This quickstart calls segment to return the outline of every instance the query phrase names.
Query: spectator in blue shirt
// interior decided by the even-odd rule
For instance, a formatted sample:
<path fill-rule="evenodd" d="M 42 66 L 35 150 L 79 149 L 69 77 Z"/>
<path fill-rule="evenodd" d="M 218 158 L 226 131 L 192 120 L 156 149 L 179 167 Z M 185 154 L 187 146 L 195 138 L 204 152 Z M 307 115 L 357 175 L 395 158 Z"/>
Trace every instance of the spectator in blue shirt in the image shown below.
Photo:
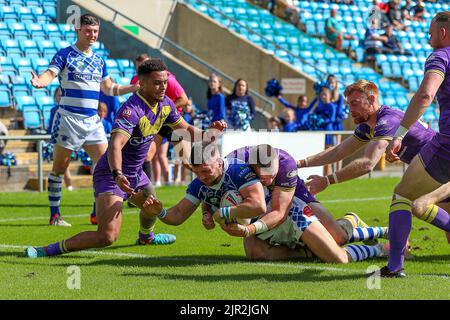
<path fill-rule="evenodd" d="M 291 109 L 295 111 L 296 121 L 298 125 L 298 130 L 302 130 L 306 129 L 306 125 L 308 120 L 308 116 L 310 113 L 313 106 L 313 105 L 308 106 L 308 100 L 307 96 L 303 95 L 300 95 L 297 99 L 297 106 L 290 105 L 289 102 L 280 95 L 277 98 L 285 107 Z"/>
<path fill-rule="evenodd" d="M 207 113 L 212 122 L 216 121 L 225 120 L 226 116 L 225 101 L 225 97 L 222 91 L 221 78 L 214 73 L 210 75 L 208 82 L 207 101 Z"/>
<path fill-rule="evenodd" d="M 284 112 L 284 119 L 285 123 L 283 127 L 283 131 L 286 132 L 294 132 L 298 131 L 298 125 L 296 121 L 295 112 L 291 109 L 285 109 Z"/>

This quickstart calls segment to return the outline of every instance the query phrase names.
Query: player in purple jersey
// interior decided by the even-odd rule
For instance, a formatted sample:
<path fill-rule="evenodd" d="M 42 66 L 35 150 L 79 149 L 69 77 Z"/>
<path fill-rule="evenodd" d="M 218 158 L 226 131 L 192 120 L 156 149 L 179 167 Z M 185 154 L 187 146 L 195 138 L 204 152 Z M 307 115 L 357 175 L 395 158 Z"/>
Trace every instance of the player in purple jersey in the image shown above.
<path fill-rule="evenodd" d="M 234 158 L 249 164 L 257 174 L 264 186 L 270 187 L 272 194 L 272 207 L 274 218 L 281 215 L 288 209 L 294 195 L 307 204 L 339 245 L 347 244 L 352 235 L 352 230 L 356 227 L 365 226 L 364 222 L 354 213 L 346 215 L 343 219 L 336 221 L 330 213 L 306 188 L 303 181 L 297 176 L 297 165 L 295 159 L 284 150 L 273 148 L 269 145 L 260 145 L 252 147 L 248 146 L 235 150 L 226 156 L 226 158 Z M 274 164 L 273 169 L 261 167 L 261 160 L 258 154 L 260 154 L 264 157 L 272 152 L 272 148 L 276 155 L 278 161 L 270 162 Z M 261 170 L 274 171 L 265 175 L 261 175 Z"/>
<path fill-rule="evenodd" d="M 134 92 L 139 88 L 139 84 L 124 86 L 113 83 L 108 73 L 104 59 L 92 51 L 92 45 L 98 40 L 100 24 L 98 18 L 89 14 L 84 14 L 80 18 L 76 27 L 77 39 L 76 44 L 58 51 L 52 60 L 47 70 L 38 76 L 32 71 L 31 85 L 36 88 L 45 88 L 58 76 L 62 93 L 61 100 L 52 125 L 52 143 L 54 143 L 54 153 L 52 171 L 48 177 L 48 194 L 50 206 L 50 225 L 71 227 L 71 225 L 62 219 L 60 208 L 62 177 L 68 168 L 72 152 L 84 148 L 95 164 L 107 148 L 107 138 L 101 120 L 97 114 L 99 95 L 100 91 L 109 96 L 116 96 Z M 91 223 L 95 224 L 95 203 L 94 210 L 91 216 Z"/>
<path fill-rule="evenodd" d="M 141 209 L 140 215 L 141 221 L 139 240 L 149 240 L 156 219 L 151 206 L 156 199 L 151 193 L 149 180 L 142 168 L 150 143 L 164 124 L 170 125 L 176 129 L 184 129 L 189 137 L 195 136 L 202 138 L 202 131 L 188 125 L 178 113 L 172 101 L 165 96 L 168 75 L 164 63 L 159 59 L 151 59 L 140 66 L 138 71 L 141 87 L 139 91 L 128 99 L 119 111 L 114 123 L 110 143 L 106 154 L 101 157 L 94 172 L 94 186 L 98 215 L 98 231 L 83 232 L 69 239 L 43 247 L 28 247 L 25 254 L 31 258 L 59 255 L 68 252 L 109 246 L 116 240 L 119 234 L 122 220 L 122 205 L 124 199 L 128 199 Z M 222 130 L 226 127 L 221 123 L 216 123 L 213 128 Z M 205 139 L 211 139 L 211 134 L 218 133 L 211 130 L 206 134 Z"/>
<path fill-rule="evenodd" d="M 450 204 L 435 203 L 443 199 L 429 195 L 450 181 L 450 58 L 450 10 L 436 14 L 431 23 L 429 30 L 430 38 L 429 42 L 434 50 L 425 63 L 425 75 L 418 90 L 411 100 L 400 125 L 386 151 L 386 158 L 391 161 L 398 159 L 407 135 L 416 121 L 420 118 L 436 97 L 440 109 L 439 126 L 439 132 L 421 149 L 419 153 L 412 161 L 399 184 L 395 188 L 389 216 L 390 257 L 388 265 L 381 269 L 381 277 L 404 277 L 404 253 L 406 244 L 412 225 L 412 214 L 421 219 L 447 232 L 447 239 L 450 228 Z"/>
<path fill-rule="evenodd" d="M 347 87 L 344 93 L 347 100 L 352 118 L 357 125 L 353 136 L 346 139 L 341 143 L 320 153 L 298 161 L 298 168 L 324 165 L 338 162 L 350 156 L 361 148 L 365 147 L 364 154 L 336 172 L 325 177 L 314 175 L 308 178 L 307 186 L 312 193 L 316 194 L 326 189 L 328 185 L 354 179 L 372 171 L 381 158 L 399 126 L 404 112 L 379 104 L 378 99 L 379 94 L 377 86 L 372 82 L 365 80 L 361 80 Z M 405 143 L 399 154 L 402 162 L 409 163 L 425 144 L 433 138 L 436 133 L 418 120 L 412 126 L 411 130 L 405 138 Z"/>
<path fill-rule="evenodd" d="M 228 161 L 249 164 L 260 180 L 270 193 L 270 208 L 260 220 L 265 222 L 269 230 L 273 230 L 284 223 L 286 217 L 292 209 L 297 210 L 301 209 L 304 214 L 313 213 L 334 239 L 338 245 L 359 241 L 373 241 L 379 238 L 385 238 L 387 234 L 387 228 L 369 227 L 354 213 L 347 213 L 343 219 L 335 220 L 325 207 L 316 200 L 305 187 L 303 181 L 298 177 L 297 172 L 296 162 L 286 151 L 262 144 L 257 146 L 240 148 L 227 155 Z M 255 258 L 273 260 L 289 258 L 296 254 L 284 248 L 279 250 L 272 245 L 277 241 L 276 236 L 267 241 L 258 237 L 246 237 L 243 242 L 247 254 Z M 233 228 L 222 228 L 232 236 L 244 236 L 245 226 L 233 226 Z M 203 223 L 208 230 L 213 227 L 210 220 L 205 224 L 206 209 L 204 206 Z M 283 237 L 284 243 L 295 243 L 298 239 L 287 240 Z"/>
<path fill-rule="evenodd" d="M 269 230 L 272 223 L 265 218 L 268 214 L 264 214 L 271 205 L 270 193 L 267 197 L 262 184 L 249 165 L 229 159 L 221 159 L 216 146 L 209 144 L 193 145 L 191 156 L 192 169 L 197 177 L 188 187 L 186 196 L 174 206 L 168 209 L 164 209 L 161 203 L 157 203 L 160 209 L 158 216 L 163 222 L 173 225 L 178 225 L 182 223 L 192 215 L 200 203 L 206 203 L 214 212 L 214 218 L 226 230 L 241 226 L 234 221 L 239 218 L 258 218 L 252 223 L 243 227 L 243 236 L 247 238 L 260 237 L 271 242 L 273 237 L 277 237 L 270 249 L 277 252 L 277 254 L 263 255 L 259 252 L 258 257 L 246 247 L 246 256 L 252 258 L 276 260 L 280 259 L 305 257 L 305 250 L 292 249 L 288 244 L 302 242 L 310 248 L 313 253 L 323 261 L 328 262 L 345 263 L 364 260 L 370 257 L 384 256 L 386 252 L 384 245 L 369 246 L 351 245 L 345 248 L 339 247 L 335 241 L 313 213 L 305 209 L 305 203 L 296 198 L 284 220 L 273 229 Z M 220 207 L 221 198 L 228 190 L 236 190 L 242 195 L 243 201 L 236 206 Z M 285 239 L 290 241 L 279 243 L 278 239 Z M 270 161 L 270 166 L 275 165 L 276 161 Z M 157 211 L 155 206 L 151 209 Z M 263 176 L 266 171 L 262 170 Z"/>

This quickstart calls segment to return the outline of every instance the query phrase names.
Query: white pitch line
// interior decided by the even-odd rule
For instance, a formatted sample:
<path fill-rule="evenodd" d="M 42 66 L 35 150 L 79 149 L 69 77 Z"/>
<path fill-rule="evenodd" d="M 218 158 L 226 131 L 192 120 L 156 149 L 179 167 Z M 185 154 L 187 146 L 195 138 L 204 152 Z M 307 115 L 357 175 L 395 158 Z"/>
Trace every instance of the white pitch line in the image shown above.
<path fill-rule="evenodd" d="M 376 201 L 387 200 L 392 199 L 389 197 L 374 197 L 370 198 L 362 198 L 342 199 L 322 200 L 321 203 L 339 203 L 345 202 L 368 201 Z M 48 220 L 48 216 L 38 216 L 34 217 L 22 217 L 6 219 L 0 219 L 0 223 L 7 222 L 23 221 L 36 220 Z M 76 215 L 64 215 L 64 218 L 77 218 L 88 217 L 88 214 L 80 214 Z M 123 214 L 125 215 L 132 214 L 136 214 L 139 212 L 124 212 Z"/>
<path fill-rule="evenodd" d="M 72 253 L 72 255 L 81 255 L 85 253 L 95 255 L 111 256 L 135 258 L 158 260 L 176 261 L 200 263 L 206 263 L 217 264 L 218 262 L 225 263 L 240 263 L 249 264 L 257 266 L 275 267 L 279 267 L 295 269 L 317 270 L 324 271 L 354 272 L 361 273 L 366 273 L 368 270 L 354 269 L 348 269 L 333 267 L 309 266 L 298 264 L 289 263 L 257 262 L 233 260 L 221 260 L 199 259 L 180 257 L 159 257 L 139 254 L 120 252 L 114 252 L 90 250 L 82 251 Z M 449 275 L 417 274 L 411 276 L 416 277 L 427 277 L 442 278 L 447 280 L 450 279 Z M 14 245 L 0 244 L 0 248 L 9 249 L 24 249 L 29 246 Z"/>
<path fill-rule="evenodd" d="M 341 199 L 327 200 L 319 201 L 322 203 L 334 203 L 347 202 L 366 201 L 375 201 L 388 200 L 392 198 L 393 197 L 374 197 L 370 198 L 361 198 L 345 199 Z"/>
<path fill-rule="evenodd" d="M 25 221 L 34 220 L 47 220 L 48 222 L 49 216 L 37 216 L 35 217 L 22 217 L 6 219 L 0 219 L 0 223 L 5 222 Z M 62 217 L 67 218 L 80 218 L 84 217 L 88 218 L 89 216 L 89 214 L 79 214 L 77 215 L 65 215 Z M 121 214 L 127 215 L 134 214 L 138 214 L 138 212 L 124 212 Z"/>

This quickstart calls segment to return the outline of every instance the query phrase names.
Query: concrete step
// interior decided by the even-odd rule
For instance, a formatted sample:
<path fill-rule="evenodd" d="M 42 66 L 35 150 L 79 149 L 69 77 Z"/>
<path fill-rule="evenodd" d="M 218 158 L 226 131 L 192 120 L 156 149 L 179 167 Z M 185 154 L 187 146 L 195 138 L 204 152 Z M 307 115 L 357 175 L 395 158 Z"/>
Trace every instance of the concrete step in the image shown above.
<path fill-rule="evenodd" d="M 31 152 L 36 150 L 36 142 L 32 141 L 22 141 L 10 140 L 10 142 L 9 140 L 5 149 L 6 152 L 12 152 L 16 153 L 21 152 L 21 153 L 26 152 Z"/>
<path fill-rule="evenodd" d="M 8 130 L 9 135 L 12 136 L 23 136 L 27 135 L 27 130 L 23 129 L 15 129 L 11 130 Z"/>
<path fill-rule="evenodd" d="M 38 159 L 38 153 L 36 152 L 16 152 L 15 155 L 19 165 L 36 164 Z"/>

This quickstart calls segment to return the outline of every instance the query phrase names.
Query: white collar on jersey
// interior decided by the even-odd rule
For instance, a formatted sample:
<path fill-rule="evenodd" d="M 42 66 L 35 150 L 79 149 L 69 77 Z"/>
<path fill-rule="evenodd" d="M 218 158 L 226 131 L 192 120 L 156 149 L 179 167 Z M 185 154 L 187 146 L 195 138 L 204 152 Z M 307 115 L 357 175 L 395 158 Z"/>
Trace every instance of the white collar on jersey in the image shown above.
<path fill-rule="evenodd" d="M 86 53 L 80 50 L 76 45 L 77 44 L 73 44 L 71 47 L 76 51 L 79 53 L 84 55 L 88 57 L 92 57 L 94 53 L 92 49 L 91 49 L 89 53 Z"/>
<path fill-rule="evenodd" d="M 221 187 L 224 181 L 225 176 L 227 169 L 228 171 L 229 164 L 228 159 L 224 158 L 222 158 L 224 166 L 223 170 L 223 174 L 221 180 L 215 185 L 208 187 L 215 190 L 219 190 Z"/>

